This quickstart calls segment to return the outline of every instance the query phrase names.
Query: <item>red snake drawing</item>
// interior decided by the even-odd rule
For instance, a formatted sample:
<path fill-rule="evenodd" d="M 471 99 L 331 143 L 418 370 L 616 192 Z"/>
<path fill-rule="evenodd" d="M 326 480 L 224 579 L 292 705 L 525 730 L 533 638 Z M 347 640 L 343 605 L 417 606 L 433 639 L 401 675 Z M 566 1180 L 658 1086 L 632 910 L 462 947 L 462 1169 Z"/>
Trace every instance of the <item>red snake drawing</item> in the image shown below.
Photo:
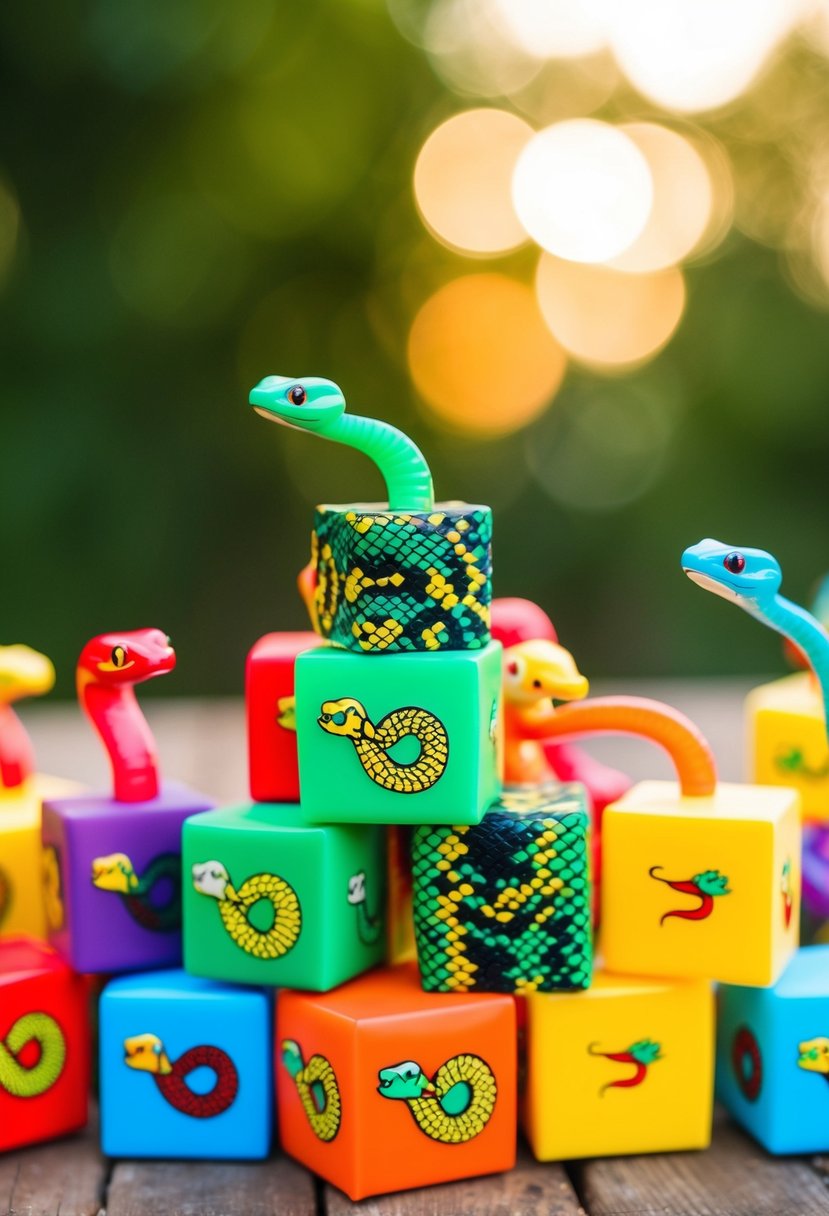
<path fill-rule="evenodd" d="M 645 1080 L 649 1066 L 660 1059 L 661 1044 L 649 1039 L 643 1039 L 634 1043 L 623 1052 L 605 1052 L 596 1050 L 597 1043 L 588 1044 L 588 1055 L 601 1057 L 617 1063 L 632 1065 L 634 1069 L 633 1074 L 605 1083 L 599 1092 L 602 1097 L 607 1090 L 613 1088 L 621 1088 L 625 1089 L 637 1087 Z"/>
<path fill-rule="evenodd" d="M 125 1064 L 132 1069 L 150 1073 L 164 1099 L 176 1110 L 183 1114 L 197 1118 L 210 1118 L 221 1114 L 233 1104 L 239 1088 L 237 1068 L 226 1052 L 214 1046 L 201 1045 L 190 1048 L 172 1063 L 159 1036 L 149 1033 L 130 1037 L 124 1041 Z M 209 1092 L 202 1094 L 195 1093 L 187 1084 L 187 1076 L 203 1066 L 211 1069 L 215 1075 L 215 1084 Z"/>
<path fill-rule="evenodd" d="M 665 913 L 660 919 L 660 926 L 671 917 L 693 921 L 700 921 L 708 918 L 713 910 L 715 898 L 732 893 L 728 887 L 728 878 L 717 870 L 709 870 L 695 875 L 689 880 L 668 880 L 654 872 L 662 869 L 661 865 L 649 868 L 649 876 L 683 894 L 696 897 L 700 901 L 697 907 L 671 910 Z"/>
<path fill-rule="evenodd" d="M 136 698 L 133 685 L 173 670 L 176 659 L 169 638 L 157 628 L 98 635 L 87 643 L 80 655 L 76 671 L 77 692 L 80 703 L 104 744 L 112 766 L 114 799 L 124 802 L 142 802 L 155 798 L 159 791 L 158 765 L 154 739 Z"/>

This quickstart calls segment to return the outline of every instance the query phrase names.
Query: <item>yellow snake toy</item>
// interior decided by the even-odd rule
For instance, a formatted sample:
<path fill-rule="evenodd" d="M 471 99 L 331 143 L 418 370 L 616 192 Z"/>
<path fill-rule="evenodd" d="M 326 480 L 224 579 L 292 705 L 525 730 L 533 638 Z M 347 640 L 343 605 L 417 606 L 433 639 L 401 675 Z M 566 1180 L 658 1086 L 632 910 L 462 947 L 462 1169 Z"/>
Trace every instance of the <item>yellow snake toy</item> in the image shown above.
<path fill-rule="evenodd" d="M 462 1143 L 472 1139 L 482 1131 L 490 1119 L 496 1102 L 497 1092 L 495 1077 L 486 1062 L 476 1055 L 459 1054 L 446 1061 L 437 1071 L 431 1082 L 418 1064 L 410 1061 L 380 1070 L 378 1092 L 382 1097 L 404 1100 L 420 1130 L 430 1138 L 448 1144 Z"/>
<path fill-rule="evenodd" d="M 342 1105 L 337 1079 L 330 1063 L 323 1055 L 313 1054 L 305 1064 L 300 1046 L 295 1040 L 285 1039 L 281 1045 L 283 1066 L 294 1080 L 300 1100 L 312 1130 L 319 1139 L 325 1142 L 333 1140 L 339 1129 L 342 1111 Z"/>
<path fill-rule="evenodd" d="M 353 744 L 361 765 L 369 778 L 384 789 L 400 793 L 420 793 L 435 784 L 444 772 L 448 761 L 449 745 L 446 729 L 436 716 L 418 707 L 406 707 L 387 713 L 376 725 L 370 720 L 363 705 L 353 697 L 323 702 L 318 725 L 329 734 L 349 738 Z M 400 763 L 390 759 L 386 753 L 400 741 L 409 736 L 415 737 L 420 745 L 419 757 L 409 763 Z"/>
<path fill-rule="evenodd" d="M 274 959 L 285 955 L 295 944 L 299 936 L 302 922 L 300 903 L 294 890 L 285 880 L 273 874 L 261 873 L 248 878 L 237 891 L 232 884 L 226 867 L 218 860 L 192 865 L 193 885 L 197 891 L 218 901 L 219 911 L 226 931 L 239 948 L 259 959 Z M 250 910 L 262 899 L 272 904 L 274 916 L 272 925 L 267 929 L 260 930 L 251 923 Z"/>

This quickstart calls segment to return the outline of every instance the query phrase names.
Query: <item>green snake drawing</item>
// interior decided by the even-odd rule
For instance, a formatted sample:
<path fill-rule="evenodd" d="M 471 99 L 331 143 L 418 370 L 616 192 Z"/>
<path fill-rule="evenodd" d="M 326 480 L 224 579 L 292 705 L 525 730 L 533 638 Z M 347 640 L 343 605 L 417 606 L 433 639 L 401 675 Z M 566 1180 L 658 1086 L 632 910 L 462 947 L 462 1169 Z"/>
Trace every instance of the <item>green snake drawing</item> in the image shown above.
<path fill-rule="evenodd" d="M 263 379 L 250 393 L 250 404 L 266 419 L 340 443 L 362 452 L 376 463 L 386 482 L 390 511 L 431 511 L 435 505 L 431 473 L 423 455 L 414 443 L 399 430 L 378 420 L 347 414 L 345 398 L 340 388 L 329 380 L 316 377 L 306 377 L 299 380 L 273 374 Z"/>
<path fill-rule="evenodd" d="M 829 1038 L 821 1036 L 798 1044 L 798 1067 L 806 1071 L 815 1072 L 823 1076 L 825 1080 L 829 1081 Z"/>
<path fill-rule="evenodd" d="M 802 750 L 797 746 L 780 751 L 775 758 L 775 764 L 779 771 L 786 775 L 790 774 L 811 781 L 821 781 L 829 777 L 829 757 L 819 766 L 812 766 L 806 761 Z"/>
<path fill-rule="evenodd" d="M 160 854 L 152 860 L 139 878 L 128 855 L 119 852 L 93 859 L 91 881 L 98 890 L 119 893 L 130 916 L 145 929 L 160 932 L 171 932 L 181 929 L 181 860 L 178 854 L 168 853 Z M 153 902 L 153 889 L 162 881 L 170 884 L 166 900 L 160 904 Z"/>
<path fill-rule="evenodd" d="M 348 883 L 347 900 L 349 904 L 356 908 L 358 938 L 364 946 L 373 946 L 378 943 L 382 935 L 384 927 L 384 920 L 382 915 L 369 913 L 366 888 L 366 875 L 363 870 L 349 877 Z"/>
<path fill-rule="evenodd" d="M 824 709 L 824 725 L 829 714 L 829 635 L 824 627 L 812 614 L 781 595 L 782 571 L 776 559 L 766 551 L 750 548 L 735 549 L 713 539 L 706 539 L 684 551 L 681 561 L 683 571 L 698 585 L 736 604 L 760 621 L 781 634 L 802 651 L 808 660 L 820 685 Z"/>
<path fill-rule="evenodd" d="M 417 1063 L 410 1061 L 380 1069 L 378 1092 L 383 1098 L 404 1100 L 419 1129 L 431 1139 L 447 1144 L 465 1143 L 482 1132 L 493 1113 L 497 1096 L 495 1077 L 486 1062 L 475 1054 L 459 1054 L 447 1060 L 437 1071 L 431 1081 Z"/>
<path fill-rule="evenodd" d="M 18 1018 L 0 1041 L 0 1087 L 13 1096 L 22 1098 L 37 1097 L 51 1088 L 61 1076 L 66 1058 L 66 1042 L 61 1028 L 53 1017 L 42 1012 L 31 1012 Z M 27 1045 L 34 1041 L 40 1050 L 37 1060 L 30 1068 L 20 1063 L 20 1054 Z"/>
<path fill-rule="evenodd" d="M 374 783 L 390 791 L 407 794 L 422 792 L 434 785 L 441 777 L 448 763 L 449 743 L 446 729 L 436 716 L 418 707 L 407 707 L 390 712 L 374 725 L 361 702 L 351 697 L 323 702 L 318 724 L 326 733 L 350 739 L 364 771 Z M 386 753 L 406 736 L 414 736 L 420 744 L 420 752 L 416 760 L 405 764 L 393 761 Z"/>
<path fill-rule="evenodd" d="M 601 1057 L 617 1063 L 632 1065 L 634 1069 L 633 1074 L 610 1081 L 603 1085 L 598 1094 L 603 1097 L 607 1090 L 613 1088 L 631 1088 L 639 1086 L 645 1079 L 650 1065 L 661 1059 L 661 1044 L 649 1039 L 643 1039 L 635 1042 L 622 1052 L 609 1052 L 599 1051 L 596 1043 L 588 1044 L 588 1055 Z"/>
<path fill-rule="evenodd" d="M 302 926 L 301 906 L 295 891 L 285 880 L 274 874 L 260 873 L 248 878 L 237 890 L 233 885 L 226 867 L 219 861 L 214 860 L 192 865 L 193 885 L 197 891 L 216 900 L 224 927 L 235 944 L 246 953 L 260 959 L 275 959 L 283 956 L 291 950 L 299 937 Z M 273 921 L 268 929 L 259 929 L 250 920 L 251 910 L 261 901 L 267 901 L 273 908 Z"/>
<path fill-rule="evenodd" d="M 282 1064 L 294 1082 L 304 1111 L 313 1132 L 321 1141 L 328 1142 L 335 1138 L 339 1130 L 342 1113 L 342 1103 L 338 1083 L 333 1069 L 327 1058 L 319 1054 L 312 1055 L 306 1065 L 300 1045 L 294 1040 L 286 1038 L 281 1045 Z"/>

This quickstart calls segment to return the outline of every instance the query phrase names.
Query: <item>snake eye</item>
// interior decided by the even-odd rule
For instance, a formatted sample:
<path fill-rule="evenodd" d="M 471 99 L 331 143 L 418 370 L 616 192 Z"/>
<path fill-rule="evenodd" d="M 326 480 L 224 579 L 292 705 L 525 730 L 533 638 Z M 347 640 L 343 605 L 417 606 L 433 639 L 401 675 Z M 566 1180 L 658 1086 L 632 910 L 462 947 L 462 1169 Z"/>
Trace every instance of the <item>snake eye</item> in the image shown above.
<path fill-rule="evenodd" d="M 120 669 L 125 666 L 127 655 L 126 649 L 121 645 L 116 645 L 111 652 L 111 662 L 115 668 Z"/>
<path fill-rule="evenodd" d="M 338 712 L 334 714 L 332 719 L 335 725 L 344 725 L 347 719 L 346 713 L 342 711 L 338 711 Z"/>
<path fill-rule="evenodd" d="M 738 552 L 732 552 L 725 557 L 723 563 L 724 567 L 730 572 L 734 574 L 740 574 L 744 570 L 746 563 L 744 556 Z"/>
<path fill-rule="evenodd" d="M 304 405 L 307 399 L 307 393 L 303 386 L 296 385 L 288 391 L 288 398 L 291 403 L 298 406 Z"/>

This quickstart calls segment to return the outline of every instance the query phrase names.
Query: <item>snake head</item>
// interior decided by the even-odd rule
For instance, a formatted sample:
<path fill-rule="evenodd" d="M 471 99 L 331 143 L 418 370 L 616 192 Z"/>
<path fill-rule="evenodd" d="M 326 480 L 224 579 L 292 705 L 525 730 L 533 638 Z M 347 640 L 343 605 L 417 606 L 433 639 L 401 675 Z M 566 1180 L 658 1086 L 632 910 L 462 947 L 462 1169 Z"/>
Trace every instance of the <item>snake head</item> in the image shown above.
<path fill-rule="evenodd" d="M 553 699 L 566 701 L 583 699 L 589 691 L 589 681 L 580 673 L 570 652 L 553 642 L 541 639 L 537 639 L 519 643 L 506 649 L 503 655 L 503 678 L 505 699 L 512 704 L 529 705 Z"/>
<path fill-rule="evenodd" d="M 365 903 L 366 898 L 366 893 L 365 884 L 366 876 L 364 870 L 349 877 L 348 882 L 348 887 L 347 900 L 350 905 L 355 906 Z"/>
<path fill-rule="evenodd" d="M 249 402 L 259 414 L 269 420 L 301 430 L 323 432 L 345 412 L 345 398 L 340 388 L 330 380 L 316 377 L 293 378 L 273 375 L 265 378 L 250 391 Z"/>
<path fill-rule="evenodd" d="M 378 1076 L 379 1081 L 378 1093 L 386 1098 L 408 1100 L 418 1098 L 422 1096 L 423 1091 L 430 1088 L 430 1082 L 418 1064 L 412 1061 L 407 1061 L 400 1064 L 380 1069 Z"/>
<path fill-rule="evenodd" d="M 711 896 L 718 896 L 729 894 L 728 877 L 717 870 L 710 870 L 694 875 L 691 881 L 698 887 L 700 891 Z"/>
<path fill-rule="evenodd" d="M 152 628 L 99 635 L 91 639 L 82 650 L 77 667 L 77 680 L 79 691 L 91 682 L 113 687 L 132 685 L 171 671 L 175 667 L 176 655 L 168 636 L 161 630 Z"/>
<path fill-rule="evenodd" d="M 779 590 L 782 580 L 782 571 L 776 559 L 766 551 L 750 548 L 737 549 L 709 538 L 685 550 L 681 559 L 682 570 L 698 585 L 751 611 L 773 598 Z"/>
<path fill-rule="evenodd" d="M 213 860 L 194 864 L 191 869 L 193 885 L 197 891 L 221 901 L 227 898 L 227 893 L 230 882 L 229 874 L 226 868 L 221 862 Z"/>
<path fill-rule="evenodd" d="M 46 656 L 22 644 L 0 646 L 0 703 L 8 704 L 25 697 L 41 695 L 50 691 L 55 681 L 55 672 L 53 664 Z"/>
<path fill-rule="evenodd" d="M 661 1044 L 652 1040 L 647 1039 L 643 1039 L 632 1044 L 628 1049 L 629 1054 L 641 1064 L 648 1065 L 660 1059 Z"/>
<path fill-rule="evenodd" d="M 813 1071 L 829 1075 L 829 1039 L 825 1037 L 819 1037 L 798 1044 L 798 1067 L 807 1071 Z"/>
<path fill-rule="evenodd" d="M 368 720 L 365 709 L 359 701 L 351 698 L 343 698 L 335 701 L 327 701 L 322 704 L 318 725 L 329 734 L 344 736 L 354 739 L 362 738 L 367 732 Z"/>
<path fill-rule="evenodd" d="M 123 853 L 116 853 L 93 859 L 92 864 L 91 880 L 93 885 L 100 890 L 110 891 L 127 894 L 137 885 L 137 877 L 129 857 Z"/>
<path fill-rule="evenodd" d="M 124 1040 L 125 1064 L 136 1071 L 144 1071 L 152 1074 L 165 1075 L 171 1073 L 172 1069 L 170 1062 L 160 1038 L 151 1032 L 130 1037 Z"/>

